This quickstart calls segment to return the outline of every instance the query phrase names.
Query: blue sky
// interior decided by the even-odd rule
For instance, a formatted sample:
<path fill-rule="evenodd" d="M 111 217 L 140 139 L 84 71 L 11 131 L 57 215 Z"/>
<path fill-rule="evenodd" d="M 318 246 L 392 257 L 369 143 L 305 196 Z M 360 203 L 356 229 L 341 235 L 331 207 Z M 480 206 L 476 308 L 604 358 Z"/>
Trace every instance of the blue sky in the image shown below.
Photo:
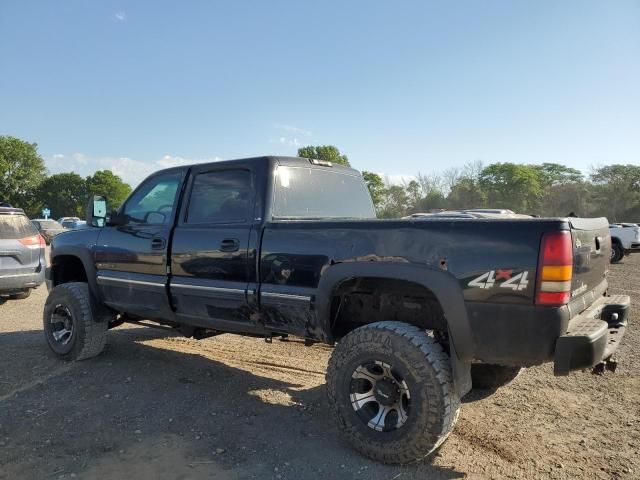
<path fill-rule="evenodd" d="M 354 167 L 391 175 L 437 171 L 471 161 L 539 163 L 558 162 L 588 171 L 590 166 L 609 163 L 640 163 L 640 1 L 379 1 L 204 1 L 200 2 L 122 1 L 33 1 L 3 0 L 0 4 L 0 132 L 37 142 L 51 172 L 74 170 L 86 175 L 97 168 L 112 168 L 133 184 L 155 169 L 179 163 L 268 154 L 295 154 L 298 146 L 309 144 L 334 144 L 348 155 Z"/>

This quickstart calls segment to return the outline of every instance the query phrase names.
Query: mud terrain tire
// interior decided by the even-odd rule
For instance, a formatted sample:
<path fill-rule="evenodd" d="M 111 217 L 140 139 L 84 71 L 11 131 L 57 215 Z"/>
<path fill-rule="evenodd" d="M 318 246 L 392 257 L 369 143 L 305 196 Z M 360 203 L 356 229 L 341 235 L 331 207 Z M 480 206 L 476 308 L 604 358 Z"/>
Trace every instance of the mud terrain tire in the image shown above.
<path fill-rule="evenodd" d="M 338 426 L 342 434 L 353 447 L 367 457 L 384 463 L 401 464 L 418 461 L 435 451 L 446 439 L 453 429 L 459 413 L 460 401 L 454 391 L 450 361 L 448 356 L 434 338 L 419 328 L 402 322 L 384 321 L 363 326 L 351 332 L 341 339 L 332 354 L 327 371 L 327 389 L 329 403 L 337 419 Z M 397 411 L 385 415 L 379 424 L 382 410 L 392 408 L 384 400 L 382 388 L 388 393 L 389 380 L 400 387 L 392 396 L 403 395 L 402 400 L 396 402 Z M 376 378 L 371 384 L 370 393 L 360 394 L 354 386 L 368 381 L 361 373 L 365 376 L 371 374 Z M 354 402 L 354 395 L 375 395 L 380 401 L 363 400 Z M 363 419 L 365 407 L 375 416 L 371 420 Z M 372 370 L 362 370 L 364 365 L 373 365 Z"/>

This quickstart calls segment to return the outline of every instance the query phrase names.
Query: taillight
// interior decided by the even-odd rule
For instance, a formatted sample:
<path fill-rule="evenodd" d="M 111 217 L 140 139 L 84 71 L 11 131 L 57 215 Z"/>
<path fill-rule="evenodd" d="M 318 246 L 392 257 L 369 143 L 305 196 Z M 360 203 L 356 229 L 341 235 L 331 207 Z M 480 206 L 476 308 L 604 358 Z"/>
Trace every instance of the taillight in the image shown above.
<path fill-rule="evenodd" d="M 39 234 L 32 236 L 19 239 L 20 243 L 28 248 L 44 248 L 46 245 L 44 238 Z"/>
<path fill-rule="evenodd" d="M 538 266 L 537 277 L 536 304 L 540 305 L 555 306 L 563 305 L 569 303 L 573 268 L 573 258 L 572 239 L 569 231 L 545 233 L 542 239 Z"/>

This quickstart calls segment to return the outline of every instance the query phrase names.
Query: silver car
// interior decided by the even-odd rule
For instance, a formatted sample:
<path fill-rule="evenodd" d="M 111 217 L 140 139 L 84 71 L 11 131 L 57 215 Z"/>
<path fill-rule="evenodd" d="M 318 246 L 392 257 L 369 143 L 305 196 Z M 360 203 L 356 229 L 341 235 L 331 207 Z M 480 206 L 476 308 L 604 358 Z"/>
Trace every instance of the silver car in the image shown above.
<path fill-rule="evenodd" d="M 24 213 L 22 209 L 5 207 L 0 207 L 0 297 L 8 296 L 16 299 L 28 297 L 32 289 L 43 283 L 45 270 L 45 241 Z"/>

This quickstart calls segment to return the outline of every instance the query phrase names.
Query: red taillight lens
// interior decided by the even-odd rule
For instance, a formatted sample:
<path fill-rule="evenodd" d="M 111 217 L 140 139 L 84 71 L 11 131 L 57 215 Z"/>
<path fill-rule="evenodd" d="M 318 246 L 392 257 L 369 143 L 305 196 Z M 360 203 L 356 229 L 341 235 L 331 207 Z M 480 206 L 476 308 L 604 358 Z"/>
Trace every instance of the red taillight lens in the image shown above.
<path fill-rule="evenodd" d="M 540 305 L 553 306 L 565 305 L 569 302 L 573 267 L 573 252 L 571 235 L 569 231 L 551 232 L 543 235 L 541 244 L 537 275 L 536 304 Z"/>
<path fill-rule="evenodd" d="M 23 245 L 29 248 L 39 248 L 44 245 L 44 240 L 41 235 L 37 234 L 39 235 L 34 235 L 32 236 L 19 239 L 19 242 Z"/>
<path fill-rule="evenodd" d="M 573 265 L 573 256 L 571 234 L 567 231 L 566 231 L 548 233 L 543 236 L 541 250 L 541 255 L 542 265 L 555 266 Z"/>

